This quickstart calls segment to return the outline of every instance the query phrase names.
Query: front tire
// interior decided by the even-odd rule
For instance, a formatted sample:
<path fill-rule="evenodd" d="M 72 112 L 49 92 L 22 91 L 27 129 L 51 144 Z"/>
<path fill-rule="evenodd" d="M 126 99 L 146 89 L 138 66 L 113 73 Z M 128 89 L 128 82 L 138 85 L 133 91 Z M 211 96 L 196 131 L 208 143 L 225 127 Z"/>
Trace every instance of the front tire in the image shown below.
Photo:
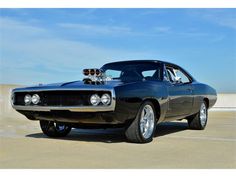
<path fill-rule="evenodd" d="M 206 129 L 205 128 L 207 124 L 208 116 L 208 112 L 207 105 L 205 101 L 204 100 L 200 107 L 200 109 L 198 113 L 192 116 L 187 119 L 188 120 L 188 124 L 191 129 L 200 130 Z"/>
<path fill-rule="evenodd" d="M 48 136 L 49 137 L 63 137 L 67 136 L 70 132 L 71 131 L 71 127 L 62 123 L 56 123 L 52 121 L 40 120 L 40 126 L 44 134 Z"/>
<path fill-rule="evenodd" d="M 156 120 L 156 114 L 154 106 L 152 102 L 148 101 L 145 101 L 141 106 L 136 117 L 129 127 L 127 128 L 125 133 L 126 137 L 130 142 L 137 143 L 147 143 L 152 141 L 153 140 L 153 136 L 155 132 L 156 128 L 157 121 Z"/>

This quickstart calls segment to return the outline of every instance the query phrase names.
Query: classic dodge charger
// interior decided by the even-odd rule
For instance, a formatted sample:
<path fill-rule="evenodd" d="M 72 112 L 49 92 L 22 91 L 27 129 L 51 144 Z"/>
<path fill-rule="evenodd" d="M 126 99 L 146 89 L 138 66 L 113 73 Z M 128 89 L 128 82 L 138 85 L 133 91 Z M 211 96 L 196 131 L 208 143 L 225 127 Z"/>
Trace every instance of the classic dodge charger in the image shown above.
<path fill-rule="evenodd" d="M 39 120 L 43 133 L 50 137 L 62 137 L 67 135 L 71 130 L 71 128 L 95 128 L 124 127 L 126 137 L 130 142 L 141 143 L 146 143 L 152 141 L 156 128 L 157 124 L 166 121 L 187 119 L 189 127 L 193 129 L 203 130 L 206 126 L 208 117 L 208 109 L 215 104 L 217 97 L 216 91 L 211 87 L 205 84 L 197 82 L 188 72 L 179 66 L 166 62 L 154 60 L 139 60 L 135 61 L 127 61 L 110 63 L 106 64 L 99 69 L 83 69 L 84 78 L 83 81 L 77 81 L 21 88 L 17 88 L 12 91 L 11 101 L 13 108 L 31 120 Z"/>

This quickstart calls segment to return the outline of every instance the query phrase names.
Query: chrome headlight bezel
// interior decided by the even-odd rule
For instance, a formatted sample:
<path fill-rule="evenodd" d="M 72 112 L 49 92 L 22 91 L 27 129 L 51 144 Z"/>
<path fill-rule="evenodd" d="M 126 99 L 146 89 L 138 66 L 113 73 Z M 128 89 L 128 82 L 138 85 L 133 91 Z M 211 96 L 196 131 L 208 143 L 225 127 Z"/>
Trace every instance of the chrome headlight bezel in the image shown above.
<path fill-rule="evenodd" d="M 103 94 L 101 98 L 101 103 L 102 101 L 103 105 L 107 105 L 106 106 L 110 104 L 111 102 L 111 96 L 110 95 L 106 93 L 107 94 Z"/>
<path fill-rule="evenodd" d="M 100 96 L 98 94 L 95 94 L 91 95 L 90 99 L 90 103 L 94 106 L 96 106 L 100 104 L 101 100 Z"/>
<path fill-rule="evenodd" d="M 40 98 L 38 94 L 34 94 L 31 99 L 32 103 L 36 105 L 37 104 L 40 102 Z"/>
<path fill-rule="evenodd" d="M 31 104 L 32 100 L 32 99 L 31 95 L 27 94 L 26 94 L 24 98 L 24 103 L 27 105 Z"/>

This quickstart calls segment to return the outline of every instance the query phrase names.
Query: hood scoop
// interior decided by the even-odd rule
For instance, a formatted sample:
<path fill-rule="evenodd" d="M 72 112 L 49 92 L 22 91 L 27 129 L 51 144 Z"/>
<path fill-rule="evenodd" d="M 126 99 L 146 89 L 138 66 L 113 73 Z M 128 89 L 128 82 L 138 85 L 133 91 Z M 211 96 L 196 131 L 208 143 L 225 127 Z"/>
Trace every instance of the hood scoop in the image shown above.
<path fill-rule="evenodd" d="M 98 85 L 105 84 L 106 81 L 112 80 L 111 78 L 107 77 L 106 76 L 104 72 L 100 69 L 85 69 L 84 68 L 83 73 L 85 77 L 83 80 L 83 81 L 85 84 Z"/>

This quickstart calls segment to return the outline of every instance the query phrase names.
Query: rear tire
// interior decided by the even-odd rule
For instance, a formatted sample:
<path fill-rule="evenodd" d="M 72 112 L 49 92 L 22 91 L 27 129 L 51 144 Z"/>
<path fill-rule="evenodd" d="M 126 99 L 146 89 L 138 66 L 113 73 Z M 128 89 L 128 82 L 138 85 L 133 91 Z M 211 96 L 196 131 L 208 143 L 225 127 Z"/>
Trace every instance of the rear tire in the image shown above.
<path fill-rule="evenodd" d="M 71 131 L 71 127 L 62 123 L 56 123 L 52 121 L 40 120 L 40 126 L 44 134 L 48 136 L 49 137 L 63 137 L 67 136 L 70 132 Z"/>
<path fill-rule="evenodd" d="M 207 105 L 205 101 L 203 101 L 203 102 L 200 106 L 199 112 L 196 114 L 192 116 L 187 119 L 188 121 L 189 128 L 197 130 L 201 130 L 205 129 L 205 128 L 207 124 L 208 116 L 208 112 Z"/>
<path fill-rule="evenodd" d="M 148 101 L 146 101 L 141 105 L 137 115 L 133 122 L 131 124 L 126 130 L 125 134 L 128 141 L 135 143 L 147 143 L 152 141 L 153 140 L 153 136 L 155 132 L 156 128 L 157 121 L 156 120 L 156 115 L 155 108 L 152 102 Z"/>

